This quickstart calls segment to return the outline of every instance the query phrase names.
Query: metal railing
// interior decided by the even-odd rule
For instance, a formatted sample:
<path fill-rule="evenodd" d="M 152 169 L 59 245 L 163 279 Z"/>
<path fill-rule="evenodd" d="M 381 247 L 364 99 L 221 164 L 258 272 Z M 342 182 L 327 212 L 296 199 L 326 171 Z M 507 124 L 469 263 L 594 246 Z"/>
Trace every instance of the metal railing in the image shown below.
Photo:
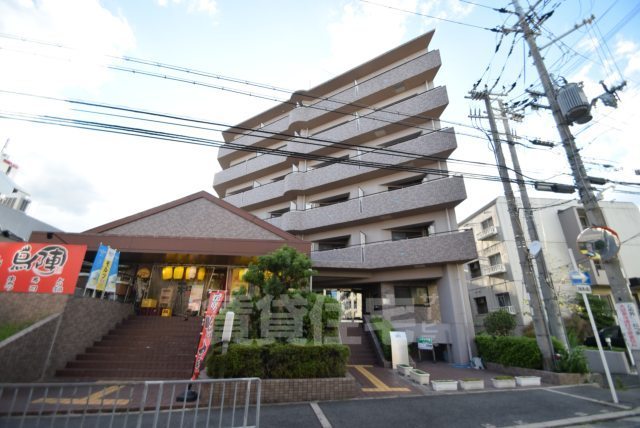
<path fill-rule="evenodd" d="M 241 378 L 237 379 L 209 379 L 193 381 L 186 380 L 89 382 L 67 383 L 0 384 L 0 428 L 29 427 L 137 427 L 258 427 L 260 418 L 261 382 L 259 378 Z"/>

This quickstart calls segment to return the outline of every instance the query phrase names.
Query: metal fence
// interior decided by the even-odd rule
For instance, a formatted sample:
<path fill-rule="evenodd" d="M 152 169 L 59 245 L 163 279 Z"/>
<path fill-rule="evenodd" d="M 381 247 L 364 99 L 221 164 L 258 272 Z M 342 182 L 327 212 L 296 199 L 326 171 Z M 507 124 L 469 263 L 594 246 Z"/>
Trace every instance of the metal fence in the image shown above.
<path fill-rule="evenodd" d="M 257 377 L 236 379 L 212 379 L 192 381 L 154 381 L 12 384 L 0 384 L 0 428 L 61 427 L 67 428 L 86 427 L 172 427 L 258 427 L 260 415 L 261 381 Z"/>

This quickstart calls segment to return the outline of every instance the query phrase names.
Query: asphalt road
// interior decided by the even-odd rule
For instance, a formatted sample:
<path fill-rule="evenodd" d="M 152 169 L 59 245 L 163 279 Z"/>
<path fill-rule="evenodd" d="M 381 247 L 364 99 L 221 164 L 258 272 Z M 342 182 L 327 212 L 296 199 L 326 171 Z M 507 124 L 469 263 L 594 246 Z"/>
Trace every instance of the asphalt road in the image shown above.
<path fill-rule="evenodd" d="M 575 425 L 585 427 L 640 427 L 640 388 L 618 391 L 620 402 L 617 406 L 612 403 L 609 391 L 592 385 L 570 386 L 506 390 L 490 390 L 474 393 L 458 393 L 387 398 L 372 398 L 341 401 L 271 405 L 262 405 L 260 413 L 260 427 L 288 428 L 339 427 L 357 428 L 420 427 L 476 427 L 485 428 L 518 426 L 543 427 Z M 40 420 L 38 426 L 35 420 L 25 420 L 23 427 L 47 426 L 88 427 L 139 427 L 136 417 L 126 420 L 120 415 L 110 415 L 99 418 L 89 415 L 83 419 L 77 418 L 69 420 Z M 207 427 L 204 415 L 200 414 L 194 424 L 194 414 L 190 411 L 162 412 L 157 419 L 157 427 Z M 208 426 L 242 426 L 242 414 L 235 415 L 235 422 L 231 424 L 230 414 L 223 415 L 221 424 L 218 414 L 212 413 Z M 145 415 L 141 427 L 152 427 L 154 421 L 153 414 Z M 10 427 L 19 426 L 19 422 L 0 419 L 0 427 Z M 253 411 L 249 411 L 249 425 L 254 425 Z"/>

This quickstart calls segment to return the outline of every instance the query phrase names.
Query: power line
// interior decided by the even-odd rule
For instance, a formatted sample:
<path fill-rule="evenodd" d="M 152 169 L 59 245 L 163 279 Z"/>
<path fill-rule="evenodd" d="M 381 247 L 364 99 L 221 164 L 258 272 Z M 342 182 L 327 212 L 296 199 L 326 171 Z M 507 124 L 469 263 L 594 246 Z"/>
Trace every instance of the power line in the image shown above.
<path fill-rule="evenodd" d="M 495 27 L 493 29 L 472 24 L 462 22 L 440 17 L 435 16 L 413 11 L 403 9 L 377 3 L 367 0 L 360 0 L 360 2 L 366 3 L 377 6 L 405 13 L 434 19 L 455 24 L 493 32 L 500 32 Z"/>

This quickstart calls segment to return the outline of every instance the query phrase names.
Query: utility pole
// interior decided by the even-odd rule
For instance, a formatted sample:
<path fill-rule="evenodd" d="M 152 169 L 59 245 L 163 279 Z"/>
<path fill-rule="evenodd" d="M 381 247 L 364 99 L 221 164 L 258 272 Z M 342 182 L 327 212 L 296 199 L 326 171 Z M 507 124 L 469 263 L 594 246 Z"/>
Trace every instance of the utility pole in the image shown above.
<path fill-rule="evenodd" d="M 506 169 L 504 156 L 501 147 L 500 138 L 492 108 L 490 96 L 487 92 L 472 92 L 472 98 L 484 100 L 490 125 L 495 153 L 497 158 L 499 175 L 502 181 L 517 250 L 525 287 L 530 299 L 530 305 L 533 311 L 532 317 L 536 340 L 542 356 L 544 370 L 551 371 L 554 367 L 554 352 L 551 337 L 545 317 L 546 313 L 542 304 L 528 256 L 524 234 L 519 219 L 515 197 L 510 183 L 510 179 Z"/>
<path fill-rule="evenodd" d="M 587 218 L 591 226 L 606 226 L 604 215 L 593 192 L 583 163 L 568 125 L 561 111 L 553 85 L 535 40 L 534 34 L 530 27 L 523 10 L 520 5 L 518 0 L 512 0 L 519 20 L 518 25 L 522 29 L 544 89 L 547 98 L 564 148 L 573 174 L 575 184 L 579 192 L 580 199 L 584 207 Z M 603 260 L 603 265 L 616 303 L 633 303 L 634 301 L 617 257 L 610 260 Z M 631 350 L 635 361 L 640 361 L 640 351 Z"/>
<path fill-rule="evenodd" d="M 548 319 L 550 333 L 558 339 L 568 348 L 568 343 L 557 299 L 553 291 L 553 286 L 550 279 L 547 275 L 546 263 L 544 257 L 544 251 L 540 251 L 538 255 L 533 257 L 536 263 L 538 276 L 538 281 L 541 291 Z M 502 100 L 498 98 L 498 103 L 512 161 L 513 169 L 516 175 L 516 180 L 519 190 L 529 237 L 530 241 L 540 241 L 533 216 L 533 212 L 522 174 L 515 146 Z"/>

